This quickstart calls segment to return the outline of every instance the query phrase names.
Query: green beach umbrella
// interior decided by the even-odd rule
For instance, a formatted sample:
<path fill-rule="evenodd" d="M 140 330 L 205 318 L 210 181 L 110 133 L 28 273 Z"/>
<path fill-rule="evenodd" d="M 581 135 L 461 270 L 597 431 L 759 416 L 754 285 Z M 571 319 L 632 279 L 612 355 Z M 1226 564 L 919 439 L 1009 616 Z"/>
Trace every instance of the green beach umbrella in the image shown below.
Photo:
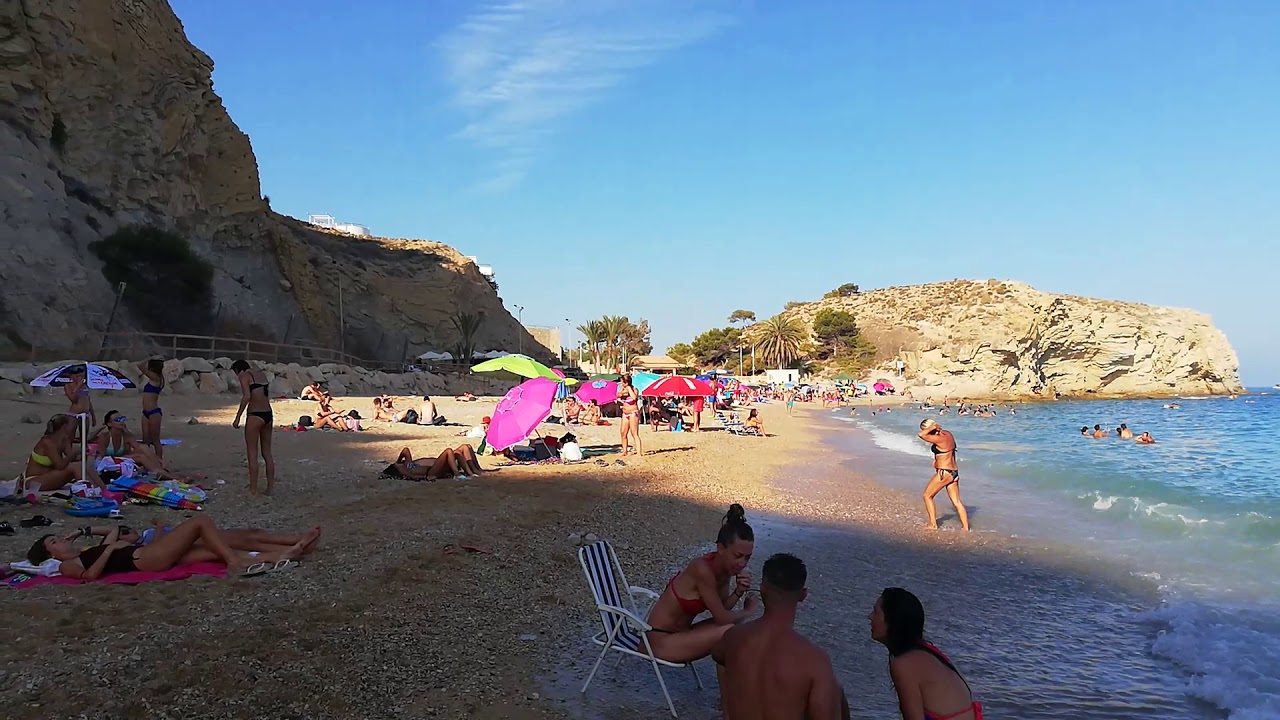
<path fill-rule="evenodd" d="M 494 379 L 512 381 L 518 381 L 539 377 L 544 377 L 558 382 L 563 379 L 558 376 L 548 367 L 527 356 L 518 354 L 511 354 L 486 361 L 472 367 L 471 371 L 475 374 L 482 374 Z"/>
<path fill-rule="evenodd" d="M 601 380 L 616 381 L 620 379 L 620 375 L 613 373 L 605 373 L 593 375 L 588 379 L 592 380 Z"/>

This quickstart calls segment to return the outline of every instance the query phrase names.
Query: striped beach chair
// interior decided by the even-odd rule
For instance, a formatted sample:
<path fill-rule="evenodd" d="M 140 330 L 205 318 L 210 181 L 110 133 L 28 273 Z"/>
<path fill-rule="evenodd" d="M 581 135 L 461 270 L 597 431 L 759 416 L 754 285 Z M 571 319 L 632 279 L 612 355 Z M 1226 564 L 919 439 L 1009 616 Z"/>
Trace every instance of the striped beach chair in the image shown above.
<path fill-rule="evenodd" d="M 661 672 L 661 667 L 690 667 L 699 689 L 704 687 L 693 663 L 672 663 L 655 657 L 645 634 L 652 627 L 643 619 L 635 601 L 635 595 L 642 595 L 652 602 L 657 600 L 658 594 L 646 588 L 628 585 L 613 548 L 607 541 L 601 540 L 582 547 L 577 554 L 601 618 L 603 630 L 592 637 L 592 641 L 603 648 L 580 692 L 586 692 L 605 656 L 611 651 L 619 653 L 619 663 L 623 656 L 632 656 L 648 661 L 652 667 L 673 717 L 678 717 Z"/>

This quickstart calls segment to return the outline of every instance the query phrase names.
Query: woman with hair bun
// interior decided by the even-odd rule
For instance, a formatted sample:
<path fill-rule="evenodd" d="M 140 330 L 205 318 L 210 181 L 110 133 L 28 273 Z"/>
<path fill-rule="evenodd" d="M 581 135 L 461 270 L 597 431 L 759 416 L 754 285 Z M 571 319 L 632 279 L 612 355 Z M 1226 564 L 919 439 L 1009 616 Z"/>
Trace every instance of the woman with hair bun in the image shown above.
<path fill-rule="evenodd" d="M 650 612 L 648 622 L 653 629 L 647 633 L 648 642 L 656 657 L 670 662 L 683 663 L 706 657 L 729 628 L 751 616 L 759 603 L 758 595 L 747 598 L 739 611 L 734 609 L 751 588 L 751 578 L 745 571 L 754 550 L 754 532 L 746 521 L 743 506 L 732 504 L 721 523 L 714 551 L 695 559 L 670 580 Z M 709 612 L 710 617 L 695 623 L 695 618 Z"/>

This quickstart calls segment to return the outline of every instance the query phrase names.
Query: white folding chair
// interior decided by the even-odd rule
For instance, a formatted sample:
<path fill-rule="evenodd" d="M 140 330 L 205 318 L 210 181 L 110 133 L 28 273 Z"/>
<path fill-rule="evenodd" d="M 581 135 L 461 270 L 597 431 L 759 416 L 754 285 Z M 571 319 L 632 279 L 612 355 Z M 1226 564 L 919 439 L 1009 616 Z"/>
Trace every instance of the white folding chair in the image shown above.
<path fill-rule="evenodd" d="M 601 617 L 603 630 L 592 637 L 593 642 L 603 647 L 581 691 L 586 692 L 606 654 L 611 650 L 626 655 L 645 659 L 651 664 L 673 717 L 678 717 L 659 667 L 690 667 L 699 689 L 704 687 L 693 663 L 673 663 L 655 657 L 645 633 L 652 628 L 641 616 L 633 597 L 639 593 L 656 602 L 659 595 L 651 590 L 637 586 L 629 586 L 612 546 L 607 541 L 601 540 L 580 548 L 578 556 Z"/>

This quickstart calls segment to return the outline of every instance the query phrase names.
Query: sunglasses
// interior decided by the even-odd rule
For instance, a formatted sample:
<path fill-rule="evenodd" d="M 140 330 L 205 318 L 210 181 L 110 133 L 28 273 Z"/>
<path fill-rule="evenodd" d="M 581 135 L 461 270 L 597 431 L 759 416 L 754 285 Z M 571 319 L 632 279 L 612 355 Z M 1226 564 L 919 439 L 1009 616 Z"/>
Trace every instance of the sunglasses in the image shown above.
<path fill-rule="evenodd" d="M 120 422 L 122 423 L 127 421 L 129 419 L 125 416 L 121 415 L 114 415 L 111 421 L 114 422 Z"/>

